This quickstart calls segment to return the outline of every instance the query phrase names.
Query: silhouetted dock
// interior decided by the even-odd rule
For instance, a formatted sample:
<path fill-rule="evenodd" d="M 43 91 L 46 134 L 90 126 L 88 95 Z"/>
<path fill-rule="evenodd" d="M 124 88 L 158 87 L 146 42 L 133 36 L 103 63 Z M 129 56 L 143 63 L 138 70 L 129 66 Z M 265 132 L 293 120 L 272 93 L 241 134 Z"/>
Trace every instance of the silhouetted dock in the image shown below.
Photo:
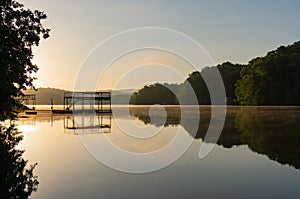
<path fill-rule="evenodd" d="M 77 110 L 73 113 L 83 113 L 81 114 L 88 113 L 100 113 L 98 114 L 103 113 L 112 113 L 112 110 Z M 71 110 L 54 110 L 56 109 L 52 110 L 52 113 L 59 114 L 71 114 L 74 112 Z"/>
<path fill-rule="evenodd" d="M 75 114 L 97 113 L 101 114 L 108 113 L 112 113 L 111 104 L 111 92 L 65 92 L 64 95 L 63 106 L 63 110 L 59 109 L 57 110 L 53 109 L 53 104 L 51 108 L 52 109 L 52 113 L 59 114 L 70 114 L 77 113 Z"/>

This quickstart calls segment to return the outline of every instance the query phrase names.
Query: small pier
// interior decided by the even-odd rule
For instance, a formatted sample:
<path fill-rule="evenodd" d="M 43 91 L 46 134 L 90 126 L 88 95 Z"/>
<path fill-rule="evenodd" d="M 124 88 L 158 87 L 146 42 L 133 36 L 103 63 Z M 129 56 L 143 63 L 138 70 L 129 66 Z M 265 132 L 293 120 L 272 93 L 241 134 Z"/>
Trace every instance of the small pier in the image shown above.
<path fill-rule="evenodd" d="M 110 113 L 112 112 L 111 105 L 111 92 L 105 91 L 107 92 L 65 92 L 64 95 L 63 106 L 63 110 L 54 110 L 52 105 L 51 109 L 53 113 L 61 114 L 82 113 Z"/>
<path fill-rule="evenodd" d="M 36 95 L 34 94 L 26 94 L 22 96 L 18 99 L 27 107 L 27 111 L 26 109 L 25 114 L 34 115 L 38 114 L 37 113 L 35 110 L 36 102 Z"/>

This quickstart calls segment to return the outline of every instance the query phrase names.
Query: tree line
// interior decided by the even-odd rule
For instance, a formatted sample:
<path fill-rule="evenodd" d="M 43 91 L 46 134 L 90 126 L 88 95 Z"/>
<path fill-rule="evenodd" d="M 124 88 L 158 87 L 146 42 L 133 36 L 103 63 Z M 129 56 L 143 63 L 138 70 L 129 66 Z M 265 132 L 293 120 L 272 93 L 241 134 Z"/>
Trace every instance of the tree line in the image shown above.
<path fill-rule="evenodd" d="M 246 64 L 234 64 L 229 62 L 225 62 L 216 66 L 206 67 L 199 71 L 192 72 L 183 83 L 177 84 L 157 83 L 145 86 L 133 94 L 130 100 L 130 104 L 168 104 L 172 105 L 181 104 L 194 104 L 207 105 L 211 104 L 209 92 L 206 83 L 203 78 L 203 74 L 211 72 L 217 67 L 223 80 L 226 93 L 225 103 L 229 105 L 300 105 L 300 41 L 287 46 L 281 46 L 275 50 L 268 52 L 265 56 L 252 59 Z M 196 95 L 198 102 L 192 101 L 192 95 Z"/>

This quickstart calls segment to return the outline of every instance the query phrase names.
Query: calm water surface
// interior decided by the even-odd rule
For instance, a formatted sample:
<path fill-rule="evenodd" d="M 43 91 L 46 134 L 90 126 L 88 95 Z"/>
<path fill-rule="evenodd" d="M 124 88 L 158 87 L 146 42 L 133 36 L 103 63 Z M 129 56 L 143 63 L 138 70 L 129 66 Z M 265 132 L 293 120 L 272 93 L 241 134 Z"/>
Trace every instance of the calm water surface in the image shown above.
<path fill-rule="evenodd" d="M 30 164 L 39 163 L 34 172 L 40 183 L 37 192 L 32 194 L 32 198 L 38 199 L 101 198 L 260 198 L 300 198 L 300 108 L 294 107 L 229 107 L 225 125 L 220 138 L 211 153 L 202 160 L 197 157 L 210 120 L 210 107 L 200 107 L 201 119 L 197 133 L 191 132 L 194 116 L 192 106 L 187 120 L 182 120 L 180 116 L 180 109 L 176 107 L 169 107 L 162 115 L 159 110 L 149 115 L 149 107 L 130 107 L 131 118 L 126 117 L 125 108 L 117 107 L 113 109 L 124 126 L 129 125 L 133 123 L 141 127 L 147 127 L 153 131 L 159 131 L 156 135 L 148 139 L 136 139 L 126 134 L 119 128 L 113 115 L 81 116 L 75 118 L 71 115 L 52 115 L 46 112 L 39 112 L 37 116 L 18 119 L 19 128 L 24 134 L 24 139 L 18 147 L 25 150 L 24 158 L 28 159 Z M 158 150 L 167 144 L 176 135 L 178 128 L 183 128 L 183 133 L 193 138 L 193 142 L 190 148 L 176 162 L 165 168 L 157 171 L 144 174 L 130 174 L 114 170 L 97 161 L 86 149 L 80 138 L 91 139 L 96 141 L 107 138 L 124 150 L 141 153 Z M 135 133 L 147 136 L 149 132 L 141 130 Z M 167 115 L 164 123 L 163 115 Z M 75 119 L 80 122 L 74 124 Z M 103 151 L 103 153 L 110 153 L 110 151 Z"/>

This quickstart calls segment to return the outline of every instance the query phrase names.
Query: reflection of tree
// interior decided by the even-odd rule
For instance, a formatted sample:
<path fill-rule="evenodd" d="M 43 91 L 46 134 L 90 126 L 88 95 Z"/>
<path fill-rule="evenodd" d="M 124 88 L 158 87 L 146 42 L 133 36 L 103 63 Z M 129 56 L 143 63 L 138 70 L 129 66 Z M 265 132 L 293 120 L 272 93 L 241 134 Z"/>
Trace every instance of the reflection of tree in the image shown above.
<path fill-rule="evenodd" d="M 299 131 L 300 127 L 299 120 L 299 109 L 276 109 L 263 110 L 251 109 L 241 109 L 238 114 L 236 120 L 236 127 L 242 134 L 241 139 L 248 144 L 249 148 L 254 151 L 261 154 L 266 154 L 269 158 L 278 162 L 282 164 L 288 164 L 300 170 L 300 136 Z"/>
<path fill-rule="evenodd" d="M 164 117 L 165 115 L 159 114 L 155 115 L 154 114 L 152 118 L 150 118 L 149 113 L 149 108 L 151 107 L 137 108 L 131 107 L 130 110 L 130 114 L 135 117 L 144 122 L 144 124 L 151 124 L 157 127 L 162 126 L 172 126 L 179 125 L 181 121 L 181 114 L 180 109 L 176 108 L 167 108 L 166 110 L 166 118 Z"/>
<path fill-rule="evenodd" d="M 16 147 L 23 138 L 17 130 L 12 125 L 8 128 L 0 126 L 0 177 L 1 181 L 0 186 L 0 199 L 13 198 L 28 198 L 32 192 L 37 190 L 37 187 L 39 183 L 36 176 L 33 175 L 33 171 L 36 165 L 36 164 L 29 166 L 31 167 L 26 169 L 27 161 L 23 159 L 22 155 L 24 151 L 15 149 Z"/>
<path fill-rule="evenodd" d="M 213 131 L 208 135 L 207 134 L 207 130 L 208 130 L 211 119 L 211 109 L 208 107 L 201 107 L 200 110 L 200 120 L 198 123 L 198 129 L 197 129 L 192 125 L 196 123 L 196 122 L 192 115 L 185 117 L 185 120 L 180 124 L 196 139 L 200 139 L 204 140 L 204 137 L 206 142 L 210 142 L 210 140 L 214 140 L 214 136 L 219 136 L 214 133 L 218 133 Z M 226 148 L 229 148 L 233 146 L 244 144 L 240 138 L 241 134 L 236 130 L 235 125 L 235 120 L 237 109 L 235 108 L 229 108 L 227 111 L 226 118 L 222 132 L 217 142 L 218 145 L 221 145 Z"/>
<path fill-rule="evenodd" d="M 144 122 L 144 124 L 151 124 L 157 127 L 162 126 L 170 126 L 179 125 L 180 123 L 180 116 L 178 117 L 171 116 L 167 116 L 166 120 L 166 122 L 164 117 L 157 117 L 151 118 L 147 115 L 135 115 L 138 119 Z"/>
<path fill-rule="evenodd" d="M 223 130 L 217 142 L 217 144 L 229 149 L 233 146 L 243 145 L 247 144 L 251 150 L 260 154 L 265 154 L 271 159 L 283 164 L 288 164 L 300 170 L 300 136 L 299 132 L 300 126 L 300 109 L 285 108 L 249 107 L 228 107 L 227 114 Z M 210 122 L 211 112 L 210 107 L 200 107 L 200 123 L 198 120 L 198 128 L 194 125 L 197 124 L 197 120 L 192 111 L 183 116 L 185 117 L 180 119 L 180 111 L 174 112 L 167 111 L 167 118 L 165 124 L 154 121 L 164 121 L 163 119 L 159 118 L 150 120 L 149 116 L 147 111 L 132 111 L 132 113 L 146 124 L 150 123 L 157 126 L 180 125 L 196 139 L 205 139 L 206 142 L 210 142 L 210 137 L 206 137 L 208 127 Z M 215 136 L 212 131 L 211 137 Z"/>
<path fill-rule="evenodd" d="M 151 124 L 156 126 L 160 126 L 181 125 L 189 133 L 196 139 L 204 139 L 207 133 L 210 121 L 211 115 L 211 109 L 209 106 L 200 107 L 200 120 L 195 115 L 194 107 L 188 108 L 184 108 L 181 112 L 179 107 L 175 108 L 166 108 L 167 118 L 165 118 L 158 114 L 150 119 L 149 112 L 149 107 L 139 108 L 131 108 L 130 113 L 135 117 L 142 121 L 146 124 Z M 218 144 L 228 148 L 235 145 L 239 145 L 243 144 L 240 138 L 241 133 L 238 132 L 235 127 L 235 120 L 237 109 L 235 108 L 227 111 L 227 115 L 223 130 L 217 143 Z M 209 142 L 210 138 L 208 136 L 205 140 Z M 213 133 L 209 136 L 215 136 Z M 183 118 L 181 118 L 181 114 L 183 114 Z"/>

